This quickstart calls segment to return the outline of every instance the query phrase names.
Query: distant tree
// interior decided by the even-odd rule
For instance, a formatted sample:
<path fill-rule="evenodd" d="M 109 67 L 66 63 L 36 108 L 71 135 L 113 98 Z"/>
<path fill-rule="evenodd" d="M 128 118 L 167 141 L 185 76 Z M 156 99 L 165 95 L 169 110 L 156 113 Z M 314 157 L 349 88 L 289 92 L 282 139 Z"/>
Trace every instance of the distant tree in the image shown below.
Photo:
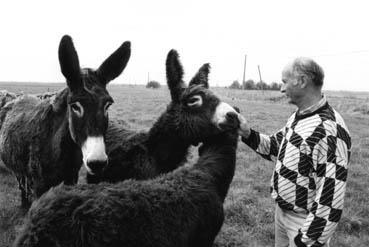
<path fill-rule="evenodd" d="M 146 86 L 146 88 L 151 88 L 156 89 L 161 87 L 159 86 L 161 86 L 159 82 L 152 80 L 153 81 L 149 81 Z"/>
<path fill-rule="evenodd" d="M 243 83 L 244 85 L 243 84 L 243 89 L 248 90 L 255 90 L 256 88 L 255 82 L 251 79 L 248 80 Z"/>
<path fill-rule="evenodd" d="M 260 81 L 257 83 L 256 84 L 256 88 L 259 90 L 268 90 L 269 88 L 268 84 L 264 83 L 266 82 Z"/>
<path fill-rule="evenodd" d="M 272 82 L 270 86 L 270 90 L 274 90 L 279 91 L 281 88 L 282 84 L 280 84 L 282 83 Z"/>
<path fill-rule="evenodd" d="M 232 84 L 231 84 L 229 88 L 234 89 L 241 89 L 241 85 L 238 80 L 234 80 Z"/>

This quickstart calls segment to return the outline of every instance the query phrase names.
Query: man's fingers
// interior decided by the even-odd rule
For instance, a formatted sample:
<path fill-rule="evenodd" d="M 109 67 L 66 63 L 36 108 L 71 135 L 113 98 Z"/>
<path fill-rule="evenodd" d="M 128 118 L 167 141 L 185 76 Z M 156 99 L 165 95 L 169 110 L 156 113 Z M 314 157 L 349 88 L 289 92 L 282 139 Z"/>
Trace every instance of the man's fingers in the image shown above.
<path fill-rule="evenodd" d="M 240 123 L 238 133 L 239 131 L 239 134 L 245 137 L 248 137 L 250 133 L 250 128 L 247 122 L 245 117 L 244 117 L 240 114 L 238 114 L 238 118 Z"/>
<path fill-rule="evenodd" d="M 240 122 L 240 125 L 245 124 L 247 123 L 246 119 L 240 114 L 238 114 L 238 118 Z"/>

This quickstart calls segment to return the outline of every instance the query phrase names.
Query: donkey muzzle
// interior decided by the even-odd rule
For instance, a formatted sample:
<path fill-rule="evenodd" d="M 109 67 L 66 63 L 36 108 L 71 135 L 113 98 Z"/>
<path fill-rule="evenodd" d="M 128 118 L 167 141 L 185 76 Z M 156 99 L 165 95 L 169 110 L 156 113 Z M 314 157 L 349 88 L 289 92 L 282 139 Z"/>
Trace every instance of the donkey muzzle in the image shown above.
<path fill-rule="evenodd" d="M 213 119 L 214 124 L 220 129 L 222 129 L 223 125 L 227 124 L 229 121 L 229 117 L 227 117 L 227 114 L 235 115 L 238 116 L 239 114 L 235 109 L 235 108 L 224 102 L 221 102 L 217 107 L 214 114 Z"/>
<path fill-rule="evenodd" d="M 230 130 L 237 130 L 240 126 L 239 114 L 236 112 L 228 112 L 226 115 L 225 120 L 227 120 L 218 124 L 219 128 L 225 131 Z"/>
<path fill-rule="evenodd" d="M 103 171 L 103 169 L 107 166 L 108 162 L 108 156 L 106 155 L 105 148 L 104 138 L 101 136 L 97 136 L 99 137 L 88 137 L 82 146 L 83 162 L 88 173 L 93 174 L 97 174 Z"/>
<path fill-rule="evenodd" d="M 86 165 L 89 169 L 89 173 L 92 174 L 100 174 L 106 167 L 108 163 L 106 159 L 106 161 L 93 160 L 95 161 L 87 161 L 87 163 Z"/>

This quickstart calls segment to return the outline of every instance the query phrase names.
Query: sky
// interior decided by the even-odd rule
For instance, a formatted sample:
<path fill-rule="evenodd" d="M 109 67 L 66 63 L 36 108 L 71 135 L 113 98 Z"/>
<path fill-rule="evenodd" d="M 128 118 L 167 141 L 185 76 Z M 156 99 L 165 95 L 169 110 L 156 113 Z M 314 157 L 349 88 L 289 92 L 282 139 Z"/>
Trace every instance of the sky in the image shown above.
<path fill-rule="evenodd" d="M 281 70 L 292 59 L 300 56 L 311 57 L 322 66 L 325 72 L 325 90 L 369 91 L 369 19 L 368 10 L 369 2 L 352 0 L 348 1 L 312 0 L 308 1 L 292 0 L 239 0 L 218 1 L 214 0 L 186 0 L 124 1 L 66 0 L 62 1 L 44 0 L 23 1 L 15 0 L 1 0 L 0 7 L 0 81 L 45 82 L 65 82 L 59 66 L 57 49 L 62 36 L 67 33 L 72 37 L 79 56 L 81 67 L 96 68 L 126 40 L 131 41 L 131 58 L 123 74 L 114 80 L 113 83 L 133 84 L 146 84 L 149 79 L 165 83 L 165 59 L 170 49 L 176 49 L 180 55 L 185 73 L 185 80 L 189 81 L 203 63 L 211 63 L 210 86 L 228 86 L 235 80 L 242 81 L 243 75 L 244 59 L 246 54 L 246 78 L 259 81 L 258 66 L 260 66 L 262 80 L 268 83 L 281 81 Z"/>

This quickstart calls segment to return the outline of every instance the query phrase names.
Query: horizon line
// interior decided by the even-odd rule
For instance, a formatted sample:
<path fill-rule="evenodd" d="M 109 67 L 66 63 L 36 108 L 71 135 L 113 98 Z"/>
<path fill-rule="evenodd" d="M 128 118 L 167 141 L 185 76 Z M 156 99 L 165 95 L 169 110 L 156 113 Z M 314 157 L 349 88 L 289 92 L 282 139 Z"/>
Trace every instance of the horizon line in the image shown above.
<path fill-rule="evenodd" d="M 48 84 L 46 83 L 53 84 L 66 84 L 66 82 L 59 82 L 53 81 L 55 82 L 50 81 L 46 82 L 47 81 L 1 81 L 0 79 L 0 84 L 13 84 L 11 83 L 19 84 Z M 341 89 L 337 90 L 331 89 L 324 89 L 322 91 L 344 92 L 364 93 L 369 93 L 369 90 L 349 90 Z M 135 84 L 129 83 L 116 82 L 112 82 L 108 84 L 111 85 L 119 85 L 138 86 L 144 86 L 147 84 L 143 83 L 133 83 Z M 211 87 L 220 88 L 227 88 L 230 86 L 222 86 L 218 84 L 215 85 L 217 86 L 212 85 Z M 261 91 L 263 90 L 247 90 L 249 91 Z M 246 90 L 248 89 L 233 89 L 236 90 Z M 269 90 L 272 91 L 276 91 L 274 90 Z M 166 85 L 166 84 L 167 83 L 163 84 Z"/>

